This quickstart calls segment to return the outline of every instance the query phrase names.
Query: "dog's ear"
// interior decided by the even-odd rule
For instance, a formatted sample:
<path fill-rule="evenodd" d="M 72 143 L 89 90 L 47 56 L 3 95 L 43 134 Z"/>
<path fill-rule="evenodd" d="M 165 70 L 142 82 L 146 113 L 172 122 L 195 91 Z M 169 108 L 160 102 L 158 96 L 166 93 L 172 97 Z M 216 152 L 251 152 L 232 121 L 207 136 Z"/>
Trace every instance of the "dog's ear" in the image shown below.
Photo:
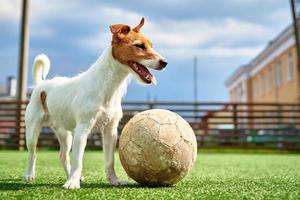
<path fill-rule="evenodd" d="M 145 22 L 144 18 L 145 17 L 143 17 L 138 25 L 134 28 L 133 27 L 133 31 L 138 33 L 144 24 L 144 20 Z"/>
<path fill-rule="evenodd" d="M 129 33 L 131 29 L 128 25 L 120 24 L 115 24 L 113 25 L 112 25 L 109 27 L 112 34 L 115 35 L 117 34 L 118 37 L 121 38 L 125 35 Z"/>

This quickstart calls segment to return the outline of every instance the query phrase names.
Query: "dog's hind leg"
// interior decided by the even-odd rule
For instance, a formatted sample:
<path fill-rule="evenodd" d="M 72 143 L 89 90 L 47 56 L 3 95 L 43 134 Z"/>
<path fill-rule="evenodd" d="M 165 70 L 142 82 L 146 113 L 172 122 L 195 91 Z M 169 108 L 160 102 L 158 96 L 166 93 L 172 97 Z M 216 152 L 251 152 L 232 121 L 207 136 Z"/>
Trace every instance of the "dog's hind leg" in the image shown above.
<path fill-rule="evenodd" d="M 27 107 L 29 107 L 26 112 L 25 125 L 26 123 L 26 143 L 29 154 L 28 160 L 28 164 L 27 169 L 25 173 L 25 177 L 24 177 L 26 181 L 30 181 L 34 180 L 35 176 L 36 155 L 36 148 L 38 140 L 39 135 L 42 127 L 43 120 L 43 116 L 38 112 L 32 112 L 32 110 L 28 111 L 30 109 L 30 105 Z"/>
<path fill-rule="evenodd" d="M 67 177 L 68 180 L 70 173 L 70 154 L 72 143 L 72 133 L 63 129 L 59 128 L 61 129 L 55 130 L 55 132 L 58 138 L 60 145 L 60 159 Z"/>

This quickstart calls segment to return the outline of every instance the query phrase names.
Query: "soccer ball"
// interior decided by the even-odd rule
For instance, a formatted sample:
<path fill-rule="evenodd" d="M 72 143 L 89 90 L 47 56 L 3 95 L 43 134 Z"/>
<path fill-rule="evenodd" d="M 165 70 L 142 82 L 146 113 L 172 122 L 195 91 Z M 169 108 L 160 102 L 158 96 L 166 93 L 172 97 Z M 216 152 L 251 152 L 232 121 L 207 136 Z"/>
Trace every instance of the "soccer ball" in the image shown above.
<path fill-rule="evenodd" d="M 176 113 L 167 110 L 157 109 L 153 109 L 139 113 L 132 118 L 124 127 L 119 140 L 119 155 L 122 165 L 129 177 L 130 177 L 142 185 L 157 186 L 164 185 L 173 185 L 182 179 L 191 169 L 196 160 L 197 152 L 197 144 L 194 132 L 188 123 Z"/>

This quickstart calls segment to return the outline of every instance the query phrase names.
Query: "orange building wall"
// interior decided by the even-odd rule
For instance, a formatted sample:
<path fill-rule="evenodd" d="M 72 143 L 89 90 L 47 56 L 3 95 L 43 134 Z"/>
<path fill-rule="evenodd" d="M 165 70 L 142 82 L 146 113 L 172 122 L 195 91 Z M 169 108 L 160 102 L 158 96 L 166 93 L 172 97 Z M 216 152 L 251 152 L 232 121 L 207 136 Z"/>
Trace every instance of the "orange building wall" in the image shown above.
<path fill-rule="evenodd" d="M 249 98 L 249 102 L 276 102 L 280 103 L 285 102 L 299 102 L 299 93 L 300 95 L 299 88 L 299 77 L 297 68 L 296 49 L 294 46 L 285 51 L 270 63 L 258 72 L 253 76 L 252 76 L 248 82 L 257 82 L 254 84 L 250 84 L 249 88 L 256 86 L 256 88 L 253 88 L 252 91 L 248 91 L 249 94 L 252 94 L 252 98 Z M 288 80 L 288 53 L 292 51 L 293 63 L 293 76 L 292 80 Z M 276 76 L 275 67 L 278 62 L 282 63 L 281 64 L 281 85 L 278 87 L 276 84 Z M 268 90 L 269 74 L 269 69 L 272 69 L 272 86 L 270 91 Z M 263 82 L 264 80 L 264 91 L 262 95 L 261 91 L 262 73 L 264 77 Z"/>

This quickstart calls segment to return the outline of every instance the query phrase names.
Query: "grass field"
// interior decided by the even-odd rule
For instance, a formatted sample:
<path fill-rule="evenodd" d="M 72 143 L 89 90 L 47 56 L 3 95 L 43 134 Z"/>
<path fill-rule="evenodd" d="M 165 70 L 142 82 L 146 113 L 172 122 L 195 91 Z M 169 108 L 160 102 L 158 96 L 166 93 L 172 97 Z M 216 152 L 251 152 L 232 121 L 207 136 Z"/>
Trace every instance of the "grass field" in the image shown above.
<path fill-rule="evenodd" d="M 192 172 L 182 181 L 175 186 L 171 187 L 151 188 L 143 188 L 131 181 L 128 186 L 116 187 L 110 187 L 104 177 L 103 168 L 103 152 L 89 151 L 85 154 L 84 172 L 85 180 L 81 185 L 82 188 L 78 190 L 66 190 L 61 187 L 65 181 L 63 170 L 58 159 L 58 152 L 54 151 L 42 151 L 38 152 L 37 168 L 37 178 L 35 183 L 25 183 L 22 179 L 27 156 L 26 152 L 4 151 L 0 151 L 0 199 L 81 199 L 162 199 L 300 199 L 300 154 L 253 154 L 211 153 L 199 153 L 197 162 Z M 118 160 L 117 161 L 117 172 L 123 179 L 127 178 Z"/>

